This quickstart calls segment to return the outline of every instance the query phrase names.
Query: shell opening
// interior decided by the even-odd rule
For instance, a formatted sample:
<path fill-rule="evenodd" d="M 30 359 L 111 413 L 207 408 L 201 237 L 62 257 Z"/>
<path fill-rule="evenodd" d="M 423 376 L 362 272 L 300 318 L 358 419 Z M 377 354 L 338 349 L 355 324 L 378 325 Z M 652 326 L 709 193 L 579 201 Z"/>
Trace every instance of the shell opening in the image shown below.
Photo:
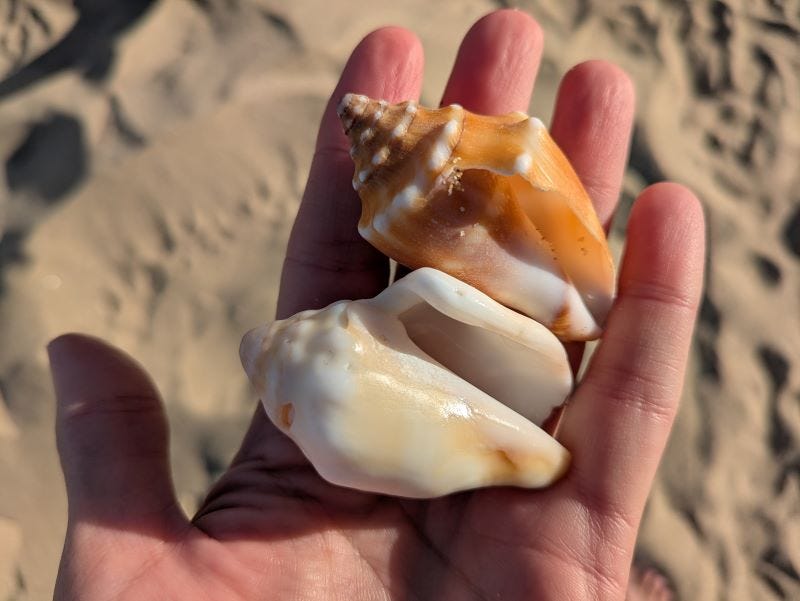
<path fill-rule="evenodd" d="M 543 424 L 553 408 L 563 400 L 563 383 L 553 376 L 553 366 L 550 361 L 544 360 L 541 354 L 501 334 L 460 321 L 444 314 L 425 302 L 421 302 L 398 316 L 410 340 L 422 351 L 446 369 L 501 403 L 523 415 L 537 425 Z M 537 408 L 532 402 L 532 397 L 557 399 L 552 403 Z M 491 358 L 503 358 L 496 361 Z"/>
<path fill-rule="evenodd" d="M 510 188 L 516 196 L 528 220 L 550 243 L 561 266 L 572 281 L 584 283 L 579 290 L 580 298 L 587 312 L 587 322 L 594 321 L 598 329 L 602 326 L 610 309 L 612 298 L 606 291 L 607 276 L 592 257 L 603 256 L 605 241 L 588 235 L 577 214 L 569 209 L 562 195 L 557 192 L 537 189 L 530 186 L 521 175 L 507 176 Z M 609 264 L 607 269 L 614 269 Z"/>

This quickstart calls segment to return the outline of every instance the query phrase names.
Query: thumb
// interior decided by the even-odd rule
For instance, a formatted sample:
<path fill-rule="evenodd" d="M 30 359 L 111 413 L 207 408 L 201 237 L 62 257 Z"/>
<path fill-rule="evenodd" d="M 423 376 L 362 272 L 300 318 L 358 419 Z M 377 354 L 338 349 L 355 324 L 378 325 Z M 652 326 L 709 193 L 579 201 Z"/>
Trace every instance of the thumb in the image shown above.
<path fill-rule="evenodd" d="M 56 424 L 58 448 L 66 483 L 70 521 L 87 521 L 120 528 L 132 525 L 158 531 L 185 520 L 175 498 L 168 462 L 168 424 L 158 392 L 147 374 L 132 358 L 98 339 L 76 334 L 68 334 L 57 338 L 47 345 L 57 402 Z"/>

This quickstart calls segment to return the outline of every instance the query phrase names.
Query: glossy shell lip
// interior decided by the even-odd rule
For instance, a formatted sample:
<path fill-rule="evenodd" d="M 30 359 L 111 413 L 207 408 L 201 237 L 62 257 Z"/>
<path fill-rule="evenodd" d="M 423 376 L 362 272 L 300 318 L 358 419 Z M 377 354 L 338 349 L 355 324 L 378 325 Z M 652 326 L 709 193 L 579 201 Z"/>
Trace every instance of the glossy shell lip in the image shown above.
<path fill-rule="evenodd" d="M 363 237 L 387 255 L 410 268 L 435 267 L 467 282 L 502 303 L 541 322 L 563 340 L 597 339 L 615 294 L 615 273 L 605 236 L 589 198 L 574 171 L 540 120 L 518 112 L 499 116 L 475 115 L 456 105 L 431 110 L 410 101 L 394 104 L 348 93 L 341 100 L 338 111 L 350 141 L 355 168 L 353 183 L 363 202 L 359 230 Z"/>

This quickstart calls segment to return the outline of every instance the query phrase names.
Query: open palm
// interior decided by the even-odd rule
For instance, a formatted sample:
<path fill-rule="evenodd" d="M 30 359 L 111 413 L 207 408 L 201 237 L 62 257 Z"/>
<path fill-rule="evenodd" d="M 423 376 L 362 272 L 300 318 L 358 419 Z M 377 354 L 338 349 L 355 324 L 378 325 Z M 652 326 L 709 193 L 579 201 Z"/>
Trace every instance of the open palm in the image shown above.
<path fill-rule="evenodd" d="M 147 375 L 131 358 L 96 339 L 75 335 L 60 336 L 49 347 L 58 402 L 58 438 L 69 498 L 69 524 L 55 596 L 59 600 L 160 599 L 623 599 L 639 521 L 677 406 L 702 278 L 703 226 L 699 205 L 689 191 L 671 183 L 646 189 L 633 208 L 617 300 L 598 351 L 564 414 L 558 438 L 573 454 L 573 464 L 565 479 L 545 491 L 493 488 L 426 501 L 399 499 L 336 487 L 322 480 L 297 449 L 258 409 L 237 457 L 191 521 L 185 517 L 175 499 L 167 458 L 167 424 L 159 396 Z M 350 186 L 352 167 L 334 109 L 340 96 L 350 91 L 395 101 L 418 97 L 422 74 L 422 51 L 414 35 L 400 28 L 385 28 L 368 35 L 353 52 L 324 115 L 306 192 L 294 227 L 284 268 L 278 317 L 345 298 L 364 298 L 379 292 L 387 280 L 386 260 L 357 236 L 359 202 Z M 574 164 L 604 222 L 610 219 L 619 191 L 633 114 L 633 88 L 623 73 L 609 64 L 595 61 L 579 65 L 566 75 L 560 89 L 551 132 Z M 482 114 L 527 109 L 542 49 L 541 31 L 531 18 L 517 11 L 497 11 L 478 22 L 464 39 L 443 99 Z"/>

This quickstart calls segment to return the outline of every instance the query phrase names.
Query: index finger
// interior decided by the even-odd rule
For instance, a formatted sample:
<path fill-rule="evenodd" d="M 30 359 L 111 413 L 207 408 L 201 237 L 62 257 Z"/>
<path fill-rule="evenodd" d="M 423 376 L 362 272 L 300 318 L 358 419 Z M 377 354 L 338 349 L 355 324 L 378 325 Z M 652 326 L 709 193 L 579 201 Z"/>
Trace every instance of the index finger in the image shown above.
<path fill-rule="evenodd" d="M 384 287 L 388 279 L 388 260 L 359 236 L 357 228 L 360 212 L 360 201 L 352 187 L 353 163 L 348 154 L 348 143 L 335 110 L 341 97 L 348 92 L 358 93 L 392 102 L 418 98 L 422 80 L 423 54 L 420 42 L 410 31 L 397 27 L 387 27 L 375 31 L 364 38 L 354 50 L 326 107 L 320 127 L 307 185 L 291 234 L 284 263 L 277 313 L 278 318 L 284 318 L 301 310 L 324 307 L 335 300 L 372 297 Z"/>

